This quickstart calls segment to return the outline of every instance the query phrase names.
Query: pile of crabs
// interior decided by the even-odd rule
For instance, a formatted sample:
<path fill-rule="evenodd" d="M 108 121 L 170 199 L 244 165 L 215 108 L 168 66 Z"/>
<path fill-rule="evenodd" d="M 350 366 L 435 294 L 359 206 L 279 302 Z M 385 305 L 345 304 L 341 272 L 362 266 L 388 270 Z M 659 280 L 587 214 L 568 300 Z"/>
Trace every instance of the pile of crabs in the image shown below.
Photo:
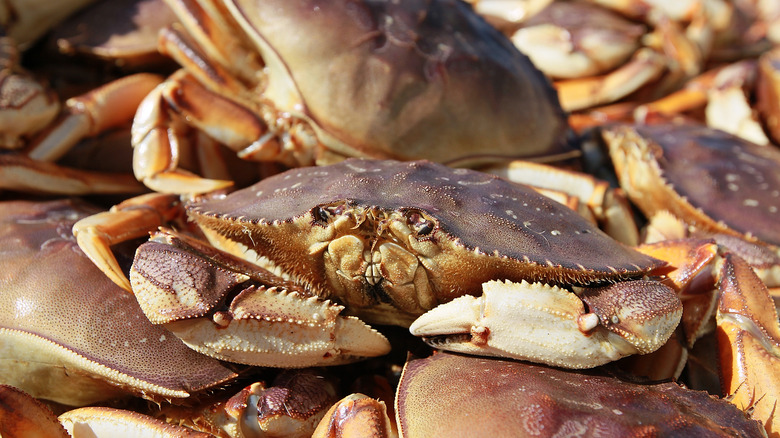
<path fill-rule="evenodd" d="M 780 5 L 773 1 L 681 0 L 470 0 L 146 0 L 46 2 L 11 0 L 0 5 L 2 78 L 0 85 L 0 424 L 1 436 L 140 436 L 315 437 L 550 436 L 780 436 L 780 324 L 776 307 L 780 283 Z"/>

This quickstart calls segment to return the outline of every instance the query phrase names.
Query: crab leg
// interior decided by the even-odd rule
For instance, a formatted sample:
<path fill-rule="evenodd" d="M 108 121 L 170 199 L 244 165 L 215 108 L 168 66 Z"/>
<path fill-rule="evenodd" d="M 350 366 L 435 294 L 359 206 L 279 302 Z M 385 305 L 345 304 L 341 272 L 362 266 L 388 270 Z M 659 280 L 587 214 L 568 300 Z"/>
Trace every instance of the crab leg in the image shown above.
<path fill-rule="evenodd" d="M 276 143 L 263 120 L 244 106 L 206 89 L 189 74 L 181 70 L 151 92 L 140 105 L 132 127 L 134 151 L 134 171 L 137 178 L 156 191 L 167 193 L 204 193 L 232 186 L 232 181 L 203 178 L 179 168 L 179 156 L 184 153 L 186 133 L 193 127 L 218 142 L 239 153 L 240 158 L 250 155 L 253 160 L 268 160 L 275 156 L 279 149 L 272 146 Z M 213 170 L 203 169 L 204 174 L 220 174 Z M 192 145 L 198 150 L 203 148 L 203 142 Z M 213 167 L 213 163 L 206 161 L 200 164 Z M 187 126 L 176 121 L 186 120 Z"/>
<path fill-rule="evenodd" d="M 211 59 L 215 61 L 220 67 L 208 66 L 220 70 L 229 70 L 236 76 L 247 82 L 252 82 L 262 71 L 262 63 L 252 51 L 246 49 L 241 40 L 237 39 L 235 30 L 237 26 L 233 23 L 228 23 L 223 19 L 230 15 L 224 12 L 224 5 L 208 0 L 168 0 L 164 2 L 172 9 L 190 36 L 195 40 L 194 44 L 180 39 L 181 35 L 174 30 L 177 36 L 170 35 L 170 30 L 162 34 L 161 51 L 172 57 L 183 66 L 191 65 L 193 60 L 189 58 L 200 51 L 206 56 L 197 56 L 201 60 Z M 219 75 L 219 81 L 230 80 L 231 75 L 223 73 Z M 205 64 L 199 62 L 199 67 L 191 71 L 201 70 Z M 189 50 L 187 54 L 182 53 L 182 48 L 186 46 Z M 203 83 L 214 84 L 212 78 Z"/>
<path fill-rule="evenodd" d="M 649 48 L 638 50 L 629 63 L 604 76 L 557 81 L 554 85 L 558 92 L 562 108 L 567 111 L 574 111 L 600 105 L 617 100 L 631 93 L 660 75 L 665 67 L 664 57 Z"/>
<path fill-rule="evenodd" d="M 26 156 L 14 153 L 0 154 L 0 189 L 14 190 L 29 192 L 67 195 L 102 194 L 130 194 L 142 192 L 144 188 L 129 174 L 118 174 L 83 170 L 65 167 L 51 163 L 34 160 Z"/>
<path fill-rule="evenodd" d="M 491 281 L 483 284 L 482 297 L 464 296 L 437 307 L 418 318 L 410 327 L 412 334 L 424 337 L 429 344 L 442 349 L 480 355 L 510 357 L 570 368 L 591 368 L 634 353 L 649 353 L 664 344 L 676 327 L 682 313 L 682 305 L 672 289 L 655 282 L 635 281 L 586 291 L 579 297 L 569 291 L 539 283 Z M 587 303 L 592 312 L 586 312 L 582 301 Z M 518 321 L 523 321 L 524 330 L 518 330 Z"/>
<path fill-rule="evenodd" d="M 73 227 L 73 233 L 77 240 L 78 244 L 87 256 L 115 283 L 127 291 L 132 292 L 129 280 L 128 280 L 110 248 L 111 245 L 132 239 L 147 236 L 150 231 L 174 220 L 182 213 L 176 207 L 180 197 L 153 193 L 132 198 L 112 207 L 110 211 L 96 214 L 85 218 L 75 223 Z"/>
<path fill-rule="evenodd" d="M 0 146 L 5 149 L 15 149 L 24 146 L 21 137 L 33 134 L 48 124 L 57 116 L 60 106 L 56 93 L 43 85 L 30 74 L 19 67 L 20 54 L 15 40 L 9 37 L 0 37 L 0 97 L 2 101 L 0 108 Z"/>
<path fill-rule="evenodd" d="M 176 75 L 153 90 L 140 105 L 132 126 L 132 141 L 134 149 L 133 166 L 136 177 L 146 185 L 156 191 L 166 193 L 204 193 L 228 187 L 233 183 L 227 180 L 218 180 L 202 178 L 179 167 L 179 161 L 187 146 L 187 140 L 190 129 L 180 121 L 183 114 L 176 114 L 176 106 L 166 98 L 175 95 L 181 88 L 175 78 L 186 76 L 183 71 Z M 214 100 L 209 103 L 218 106 L 228 101 L 210 93 Z M 233 138 L 240 137 L 245 134 L 223 129 L 222 134 L 232 134 Z M 245 116 L 238 111 L 234 111 L 232 116 Z M 253 127 L 252 122 L 241 126 Z"/>
<path fill-rule="evenodd" d="M 730 401 L 743 410 L 751 409 L 753 418 L 761 420 L 770 436 L 776 436 L 780 431 L 780 418 L 777 413 L 780 390 L 780 325 L 774 305 L 765 285 L 742 259 L 727 253 L 720 271 L 721 283 L 721 294 L 717 311 L 717 324 L 718 346 L 721 362 L 723 392 L 731 396 Z"/>
<path fill-rule="evenodd" d="M 780 121 L 777 116 L 780 112 L 780 50 L 775 49 L 761 55 L 758 64 L 758 73 L 756 94 L 758 102 L 757 109 L 766 123 L 767 131 L 775 144 L 780 143 Z"/>
<path fill-rule="evenodd" d="M 362 394 L 351 394 L 332 406 L 317 427 L 312 436 L 314 438 L 341 437 L 352 437 L 393 438 L 398 436 L 395 425 L 388 416 L 385 403 Z"/>
<path fill-rule="evenodd" d="M 119 79 L 97 88 L 83 95 L 68 99 L 65 104 L 67 111 L 52 127 L 39 134 L 26 152 L 32 159 L 47 161 L 56 161 L 77 143 L 87 136 L 93 136 L 112 128 L 123 125 L 133 119 L 138 106 L 146 95 L 164 79 L 158 75 L 145 73 L 140 73 Z"/>

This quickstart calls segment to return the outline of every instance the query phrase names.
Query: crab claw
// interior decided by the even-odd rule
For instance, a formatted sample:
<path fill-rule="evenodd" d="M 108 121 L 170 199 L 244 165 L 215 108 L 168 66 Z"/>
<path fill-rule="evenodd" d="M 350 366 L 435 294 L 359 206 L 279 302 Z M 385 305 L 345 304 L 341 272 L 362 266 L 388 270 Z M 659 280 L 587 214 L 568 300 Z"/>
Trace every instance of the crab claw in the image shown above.
<path fill-rule="evenodd" d="M 647 353 L 660 347 L 671 335 L 680 320 L 682 309 L 680 301 L 671 289 L 658 283 L 646 281 L 625 282 L 587 292 L 581 297 L 561 288 L 537 283 L 491 281 L 483 284 L 482 297 L 464 296 L 437 307 L 418 318 L 410 327 L 412 334 L 423 337 L 430 345 L 441 349 L 479 355 L 509 357 L 569 368 L 590 368 L 636 353 Z M 584 299 L 593 313 L 585 312 Z"/>
<path fill-rule="evenodd" d="M 162 324 L 191 348 L 203 354 L 223 360 L 251 365 L 292 368 L 349 363 L 367 357 L 384 355 L 390 351 L 390 344 L 384 336 L 355 317 L 340 315 L 344 307 L 287 287 L 285 282 L 279 286 L 267 284 L 257 279 L 231 270 L 229 263 L 236 263 L 230 255 L 204 246 L 189 246 L 195 242 L 171 237 L 173 244 L 161 243 L 167 239 L 161 236 L 138 247 L 130 276 L 132 287 L 141 308 L 151 323 Z"/>

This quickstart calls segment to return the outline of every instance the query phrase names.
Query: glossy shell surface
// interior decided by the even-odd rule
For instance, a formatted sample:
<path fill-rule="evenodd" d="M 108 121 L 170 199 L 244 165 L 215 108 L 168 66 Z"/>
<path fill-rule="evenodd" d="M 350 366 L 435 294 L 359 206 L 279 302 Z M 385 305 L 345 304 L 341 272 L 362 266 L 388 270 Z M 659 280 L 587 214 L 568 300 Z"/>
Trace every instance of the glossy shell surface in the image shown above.
<path fill-rule="evenodd" d="M 489 148 L 488 155 L 524 157 L 571 152 L 566 143 L 565 119 L 552 86 L 524 55 L 464 3 L 449 0 L 389 2 L 383 1 L 346 1 L 232 0 L 227 5 L 260 51 L 269 73 L 264 93 L 278 108 L 310 119 L 326 145 L 349 157 L 358 155 L 402 159 L 426 158 L 444 162 L 478 156 Z M 294 32 L 303 22 L 307 31 Z M 474 145 L 491 145 L 483 149 Z"/>
<path fill-rule="evenodd" d="M 77 394 L 69 394 L 64 381 L 79 376 L 91 376 L 92 380 L 106 380 L 135 392 L 168 397 L 182 397 L 233 378 L 235 374 L 215 360 L 196 353 L 162 327 L 152 325 L 143 314 L 134 297 L 111 282 L 80 250 L 71 231 L 74 221 L 100 210 L 77 201 L 53 201 L 45 203 L 16 201 L 2 203 L 0 218 L 0 263 L 4 272 L 0 282 L 0 348 L 3 352 L 0 380 L 21 387 L 35 396 L 70 404 L 93 403 L 88 397 L 117 397 L 106 386 L 94 391 L 85 386 L 76 389 Z M 21 376 L 13 372 L 25 361 L 33 362 Z M 44 366 L 44 360 L 54 364 L 64 362 L 64 366 Z"/>
<path fill-rule="evenodd" d="M 691 436 L 756 437 L 763 436 L 760 424 L 726 401 L 718 399 L 702 391 L 687 390 L 672 382 L 646 385 L 630 383 L 595 373 L 569 372 L 554 368 L 514 361 L 470 357 L 439 352 L 428 358 L 410 360 L 405 367 L 399 387 L 396 401 L 400 435 L 404 437 L 445 436 L 486 436 L 496 437 L 523 436 L 551 437 L 556 436 L 618 436 L 627 437 L 650 436 Z M 480 431 L 476 435 L 467 431 Z"/>

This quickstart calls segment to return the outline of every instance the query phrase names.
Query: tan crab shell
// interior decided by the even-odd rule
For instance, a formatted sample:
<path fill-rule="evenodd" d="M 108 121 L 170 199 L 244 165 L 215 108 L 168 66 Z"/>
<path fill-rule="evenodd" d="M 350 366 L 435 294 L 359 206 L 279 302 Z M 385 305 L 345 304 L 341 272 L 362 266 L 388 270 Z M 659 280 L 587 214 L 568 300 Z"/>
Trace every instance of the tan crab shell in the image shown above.
<path fill-rule="evenodd" d="M 270 259 L 278 267 L 326 299 L 335 296 L 367 320 L 407 324 L 409 319 L 387 320 L 382 316 L 391 308 L 412 318 L 437 305 L 465 294 L 480 294 L 482 283 L 492 279 L 524 280 L 562 285 L 586 285 L 597 282 L 611 282 L 641 276 L 665 263 L 638 253 L 608 237 L 571 210 L 527 188 L 484 173 L 422 161 L 406 162 L 353 159 L 331 166 L 294 169 L 222 198 L 189 205 L 188 212 L 215 245 L 228 249 L 236 243 Z M 371 307 L 382 309 L 371 314 Z"/>
<path fill-rule="evenodd" d="M 288 112 L 310 121 L 322 143 L 341 155 L 404 159 L 429 159 L 441 162 L 494 160 L 498 157 L 530 157 L 572 153 L 566 141 L 566 121 L 555 91 L 541 72 L 502 35 L 462 2 L 449 0 L 416 0 L 400 2 L 372 1 L 349 1 L 231 0 L 225 4 L 255 44 L 266 66 L 267 84 L 263 93 L 281 112 Z"/>

